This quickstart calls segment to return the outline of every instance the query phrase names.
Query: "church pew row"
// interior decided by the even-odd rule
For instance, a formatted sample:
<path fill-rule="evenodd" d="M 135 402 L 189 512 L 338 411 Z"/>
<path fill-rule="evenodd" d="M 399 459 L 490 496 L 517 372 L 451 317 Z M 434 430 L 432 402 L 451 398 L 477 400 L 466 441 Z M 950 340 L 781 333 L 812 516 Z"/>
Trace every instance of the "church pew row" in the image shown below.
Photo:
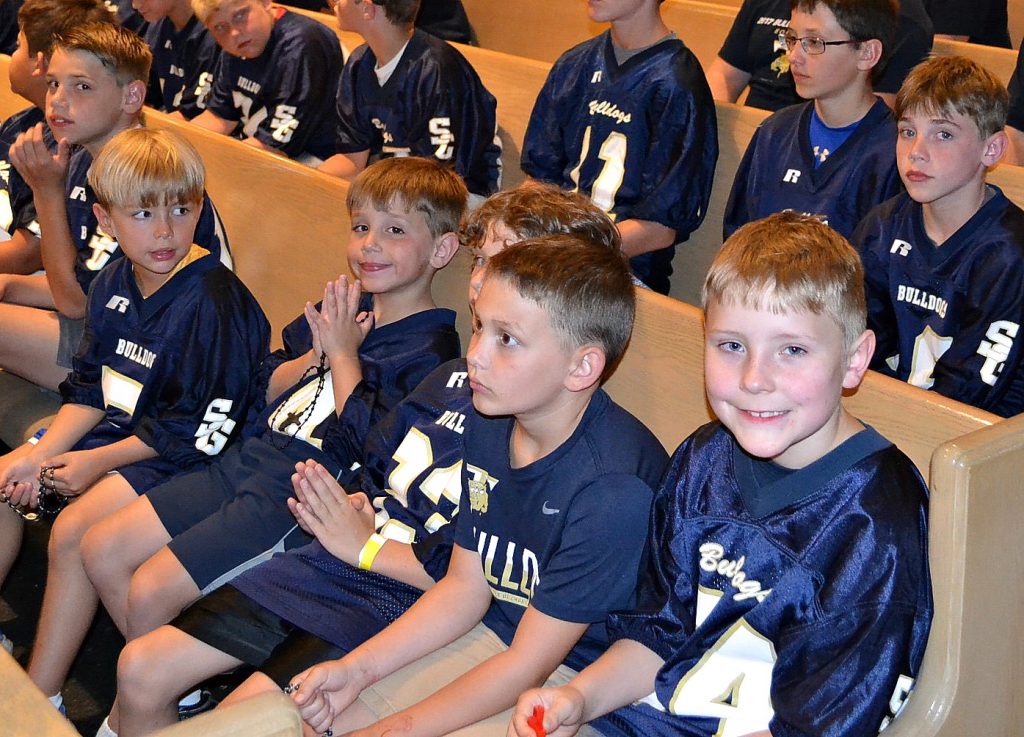
<path fill-rule="evenodd" d="M 565 50 L 606 29 L 607 25 L 588 22 L 583 2 L 551 3 L 541 0 L 525 0 L 512 4 L 495 3 L 491 0 L 463 0 L 482 47 L 552 63 Z M 666 23 L 694 53 L 706 70 L 717 55 L 732 24 L 739 3 L 703 2 L 696 0 L 665 0 L 662 10 Z M 996 74 L 1004 83 L 1008 82 L 1015 65 L 1016 52 L 982 45 L 938 39 L 934 45 L 935 53 L 946 55 L 958 54 L 970 57 Z"/>
<path fill-rule="evenodd" d="M 899 444 L 929 479 L 932 494 L 930 559 L 937 613 L 917 690 L 905 713 L 886 733 L 895 737 L 956 736 L 981 723 L 993 734 L 1012 735 L 1024 718 L 1024 706 L 1016 692 L 1017 677 L 1024 669 L 1024 642 L 1017 635 L 1013 613 L 1024 599 L 1024 577 L 1015 575 L 1024 561 L 1018 547 L 1007 543 L 1017 537 L 1016 523 L 1024 514 L 1024 497 L 1016 480 L 1024 457 L 1024 418 L 997 422 L 994 416 L 872 373 L 847 402 L 853 412 Z M 340 248 L 348 231 L 344 182 L 150 112 L 149 125 L 179 129 L 198 146 L 208 167 L 208 186 L 229 231 L 239 272 L 264 306 L 277 330 L 343 266 Z M 607 386 L 613 397 L 649 424 L 669 449 L 709 417 L 702 386 L 701 313 L 691 305 L 642 291 L 635 334 L 624 361 Z M 439 274 L 435 293 L 443 305 L 459 310 L 464 341 L 467 267 L 464 256 Z M 6 375 L 0 393 L 4 401 L 19 390 L 17 379 Z M 0 116 L 21 106 L 0 92 Z M 35 720 L 37 710 L 18 711 L 27 720 Z M 277 704 L 266 708 L 275 713 L 288 707 Z M 14 667 L 0 659 L 0 669 Z M 0 418 L 8 419 L 0 402 Z M 0 79 L 6 70 L 0 61 Z"/>

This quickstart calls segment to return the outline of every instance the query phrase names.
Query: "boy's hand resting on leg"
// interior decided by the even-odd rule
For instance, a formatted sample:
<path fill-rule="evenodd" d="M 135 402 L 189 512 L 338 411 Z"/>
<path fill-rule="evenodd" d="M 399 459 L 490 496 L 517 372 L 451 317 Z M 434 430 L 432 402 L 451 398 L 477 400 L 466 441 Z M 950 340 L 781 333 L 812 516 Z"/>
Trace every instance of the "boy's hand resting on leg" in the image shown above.
<path fill-rule="evenodd" d="M 303 529 L 315 536 L 332 555 L 353 566 L 358 566 L 359 552 L 375 529 L 375 512 L 366 495 L 360 492 L 349 495 L 322 465 L 313 461 L 296 464 L 296 473 L 291 477 L 296 497 L 288 500 L 289 507 Z"/>
<path fill-rule="evenodd" d="M 538 706 L 543 708 L 543 729 L 547 737 L 570 737 L 576 734 L 583 722 L 584 696 L 577 690 L 569 685 L 555 688 L 532 689 L 523 693 L 519 698 L 515 707 L 508 731 L 509 737 L 537 737 L 537 732 L 529 722 Z"/>
<path fill-rule="evenodd" d="M 337 660 L 327 661 L 304 671 L 293 678 L 291 683 L 299 687 L 291 694 L 303 720 L 315 731 L 321 734 L 329 730 L 338 716 L 356 700 L 361 692 L 371 681 L 365 674 L 349 664 L 349 660 L 344 658 Z"/>

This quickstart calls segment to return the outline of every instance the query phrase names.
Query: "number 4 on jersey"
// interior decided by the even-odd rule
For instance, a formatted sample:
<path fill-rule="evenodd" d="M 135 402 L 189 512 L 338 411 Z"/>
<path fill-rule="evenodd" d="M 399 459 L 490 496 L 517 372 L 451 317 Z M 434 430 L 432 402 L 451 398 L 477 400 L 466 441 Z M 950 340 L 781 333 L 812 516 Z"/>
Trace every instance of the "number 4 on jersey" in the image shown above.
<path fill-rule="evenodd" d="M 750 626 L 741 618 L 722 634 L 698 662 L 680 681 L 667 709 L 675 714 L 718 718 L 720 722 L 715 737 L 737 737 L 765 729 L 774 712 L 770 697 L 771 679 L 776 657 L 773 644 Z M 722 592 L 701 588 L 698 592 L 696 624 L 698 629 L 721 598 Z"/>

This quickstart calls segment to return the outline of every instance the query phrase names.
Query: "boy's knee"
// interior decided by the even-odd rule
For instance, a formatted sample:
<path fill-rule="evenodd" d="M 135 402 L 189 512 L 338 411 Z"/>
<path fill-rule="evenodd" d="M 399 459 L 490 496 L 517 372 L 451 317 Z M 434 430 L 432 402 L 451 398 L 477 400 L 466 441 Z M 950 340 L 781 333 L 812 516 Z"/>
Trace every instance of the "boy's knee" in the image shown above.
<path fill-rule="evenodd" d="M 158 654 L 154 637 L 144 636 L 128 642 L 121 652 L 118 660 L 117 669 L 118 698 L 135 707 L 150 705 L 161 698 L 161 685 L 160 680 L 163 669 L 157 660 Z"/>
<path fill-rule="evenodd" d="M 91 578 L 102 577 L 110 571 L 120 560 L 116 554 L 116 542 L 110 536 L 105 534 L 101 525 L 94 525 L 88 529 L 82 537 L 80 548 L 83 564 Z"/>
<path fill-rule="evenodd" d="M 52 527 L 48 545 L 48 551 L 50 556 L 79 555 L 80 548 L 83 537 L 88 529 L 91 521 L 74 513 L 73 508 L 69 506 L 58 515 Z"/>

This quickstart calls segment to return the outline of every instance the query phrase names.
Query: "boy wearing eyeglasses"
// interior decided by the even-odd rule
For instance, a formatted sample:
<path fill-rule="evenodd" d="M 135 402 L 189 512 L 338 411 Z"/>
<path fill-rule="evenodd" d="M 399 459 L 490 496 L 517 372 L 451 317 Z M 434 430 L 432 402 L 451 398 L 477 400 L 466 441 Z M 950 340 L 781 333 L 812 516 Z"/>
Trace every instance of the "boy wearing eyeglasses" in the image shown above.
<path fill-rule="evenodd" d="M 784 37 L 788 51 L 787 58 L 797 93 L 809 102 L 783 109 L 765 120 L 754 135 L 738 168 L 724 217 L 724 234 L 726 238 L 743 224 L 785 209 L 815 216 L 849 239 L 861 218 L 872 208 L 902 190 L 895 159 L 896 123 L 889 109 L 872 91 L 872 78 L 884 63 L 897 23 L 897 6 L 894 0 L 793 0 L 790 25 Z"/>
<path fill-rule="evenodd" d="M 315 166 L 333 153 L 335 92 L 342 65 L 341 47 L 335 35 L 324 25 L 274 4 L 269 0 L 193 0 L 192 7 L 196 16 L 207 28 L 224 52 L 214 71 L 213 86 L 204 111 L 191 122 L 216 132 L 240 138 L 244 143 Z"/>

